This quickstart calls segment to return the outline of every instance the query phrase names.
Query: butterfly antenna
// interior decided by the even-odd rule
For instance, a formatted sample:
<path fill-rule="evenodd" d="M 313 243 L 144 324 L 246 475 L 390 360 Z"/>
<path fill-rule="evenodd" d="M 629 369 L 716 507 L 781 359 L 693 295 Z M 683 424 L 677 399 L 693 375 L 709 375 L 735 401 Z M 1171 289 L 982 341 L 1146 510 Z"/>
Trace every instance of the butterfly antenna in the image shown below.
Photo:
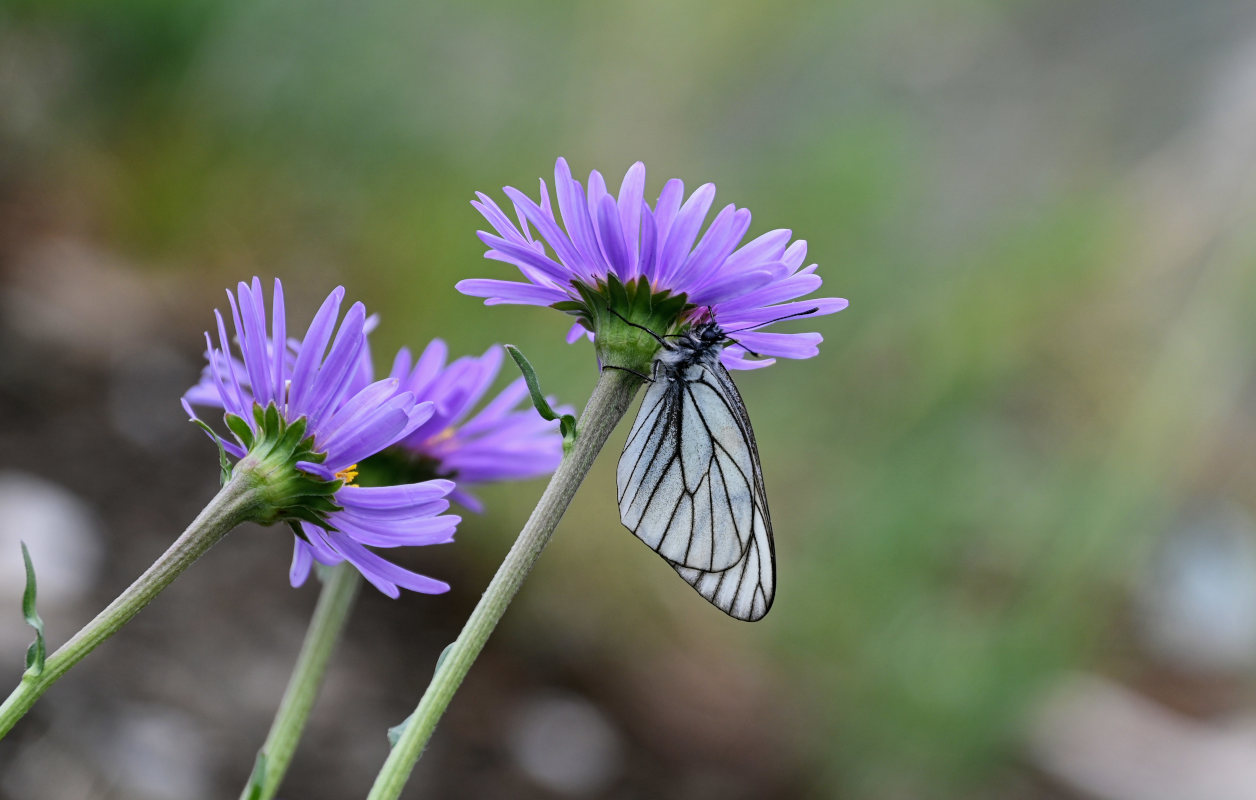
<path fill-rule="evenodd" d="M 733 344 L 741 347 L 749 355 L 759 358 L 763 357 L 761 354 L 752 350 L 739 341 L 728 337 L 727 340 Z"/>
<path fill-rule="evenodd" d="M 663 337 L 646 327 L 630 321 L 616 310 L 608 306 L 607 309 L 609 311 L 631 327 L 637 328 L 649 334 L 662 345 L 666 347 L 667 345 Z"/>
<path fill-rule="evenodd" d="M 793 313 L 743 328 L 725 332 L 726 334 L 735 333 L 751 330 L 781 321 L 792 318 L 809 315 L 819 311 L 819 307 L 814 307 L 807 310 Z"/>

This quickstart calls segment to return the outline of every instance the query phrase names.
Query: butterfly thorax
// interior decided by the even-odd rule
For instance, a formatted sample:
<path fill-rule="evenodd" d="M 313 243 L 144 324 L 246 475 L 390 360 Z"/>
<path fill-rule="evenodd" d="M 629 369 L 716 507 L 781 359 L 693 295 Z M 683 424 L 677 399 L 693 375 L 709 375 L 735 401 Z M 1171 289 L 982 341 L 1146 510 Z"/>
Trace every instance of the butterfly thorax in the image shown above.
<path fill-rule="evenodd" d="M 666 343 L 656 356 L 656 370 L 672 376 L 685 376 L 691 367 L 705 363 L 718 362 L 719 356 L 728 340 L 722 329 L 712 321 L 698 324 Z"/>

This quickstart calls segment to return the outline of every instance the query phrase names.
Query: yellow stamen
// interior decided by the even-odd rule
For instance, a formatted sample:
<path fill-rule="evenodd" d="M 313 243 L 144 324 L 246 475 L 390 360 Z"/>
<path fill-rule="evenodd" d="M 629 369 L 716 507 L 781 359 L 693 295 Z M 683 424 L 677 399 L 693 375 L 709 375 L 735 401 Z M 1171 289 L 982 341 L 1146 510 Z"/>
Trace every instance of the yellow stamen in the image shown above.
<path fill-rule="evenodd" d="M 430 445 L 440 443 L 453 437 L 455 433 L 455 429 L 451 426 L 446 428 L 439 433 L 434 435 L 428 439 L 426 443 Z"/>
<path fill-rule="evenodd" d="M 354 482 L 358 476 L 357 464 L 353 464 L 335 473 L 335 477 L 343 482 L 344 485 L 349 486 L 355 485 Z"/>

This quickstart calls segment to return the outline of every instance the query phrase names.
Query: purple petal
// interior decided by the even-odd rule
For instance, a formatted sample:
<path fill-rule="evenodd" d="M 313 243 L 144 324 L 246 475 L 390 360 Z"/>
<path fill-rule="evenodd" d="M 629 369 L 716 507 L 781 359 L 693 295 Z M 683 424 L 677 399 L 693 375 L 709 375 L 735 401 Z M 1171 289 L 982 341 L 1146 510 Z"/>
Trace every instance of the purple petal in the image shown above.
<path fill-rule="evenodd" d="M 492 279 L 466 279 L 458 282 L 455 287 L 459 292 L 471 296 L 489 298 L 491 304 L 518 304 L 548 306 L 554 303 L 570 299 L 568 295 L 555 289 L 516 282 Z"/>
<path fill-rule="evenodd" d="M 450 494 L 455 488 L 454 482 L 443 479 L 435 479 L 423 482 L 381 487 L 368 487 L 346 486 L 336 492 L 337 502 L 344 506 L 352 505 L 362 508 L 371 508 L 378 509 L 424 503 L 443 498 Z"/>
<path fill-rule="evenodd" d="M 796 270 L 805 261 L 807 250 L 807 244 L 806 240 L 797 240 L 787 248 L 781 260 L 789 266 L 791 270 Z"/>
<path fill-rule="evenodd" d="M 806 359 L 818 355 L 818 345 L 824 340 L 819 333 L 803 333 L 793 334 L 758 332 L 750 331 L 736 335 L 736 340 L 749 350 L 759 354 L 796 359 Z"/>
<path fill-rule="evenodd" d="M 522 193 L 509 186 L 503 190 L 516 206 L 537 229 L 539 234 L 550 246 L 563 264 L 573 267 L 585 260 L 567 234 L 563 232 L 553 217 L 552 212 L 548 212 Z"/>
<path fill-rule="evenodd" d="M 344 557 L 327 538 L 328 532 L 323 528 L 302 520 L 300 524 L 301 531 L 306 537 L 305 541 L 314 560 L 325 566 L 334 566 L 345 561 Z"/>
<path fill-rule="evenodd" d="M 591 170 L 587 184 L 587 209 L 591 220 L 595 222 L 594 228 L 596 234 L 596 223 L 603 198 L 609 197 L 605 180 L 599 171 Z"/>
<path fill-rule="evenodd" d="M 313 556 L 309 545 L 300 539 L 294 536 L 294 550 L 289 574 L 291 586 L 296 587 L 302 586 L 308 578 L 313 562 Z"/>
<path fill-rule="evenodd" d="M 601 245 L 606 258 L 615 274 L 624 280 L 628 279 L 631 269 L 631 259 L 627 245 L 624 239 L 621 220 L 613 199 L 605 193 L 598 208 L 598 232 Z"/>
<path fill-rule="evenodd" d="M 326 468 L 335 471 L 359 462 L 394 443 L 405 434 L 410 424 L 409 408 L 413 403 L 413 396 L 407 393 L 392 398 L 375 412 L 360 418 L 355 425 L 346 425 L 333 440 L 329 440 L 324 446 L 328 454 Z"/>
<path fill-rule="evenodd" d="M 285 349 L 286 337 L 286 314 L 283 291 L 281 282 L 277 277 L 274 282 L 272 313 L 272 332 L 271 341 L 273 362 L 272 367 L 272 375 L 274 380 L 272 397 L 279 403 L 283 403 L 285 397 L 286 379 Z"/>
<path fill-rule="evenodd" d="M 529 241 L 528 240 L 492 199 L 484 193 L 476 192 L 478 201 L 472 201 L 471 205 L 484 217 L 499 235 L 509 240 L 516 240 L 522 243 Z"/>
<path fill-rule="evenodd" d="M 654 258 L 657 264 L 663 246 L 674 222 L 684 197 L 684 183 L 678 179 L 671 179 L 666 183 L 657 200 L 653 214 L 656 231 L 656 239 L 659 249 Z"/>
<path fill-rule="evenodd" d="M 447 358 L 448 348 L 443 340 L 436 338 L 431 341 L 424 350 L 415 366 L 414 370 L 405 383 L 405 388 L 417 397 L 426 397 L 425 393 L 427 388 L 440 373 L 444 366 Z"/>
<path fill-rule="evenodd" d="M 748 293 L 771 283 L 776 274 L 765 269 L 728 275 L 693 293 L 689 300 L 697 305 L 713 306 L 729 299 Z"/>
<path fill-rule="evenodd" d="M 494 399 L 460 427 L 459 434 L 463 436 L 469 436 L 490 428 L 500 420 L 529 395 L 525 380 L 521 377 L 515 380 L 499 393 Z"/>
<path fill-rule="evenodd" d="M 691 250 L 715 196 L 715 184 L 708 183 L 703 185 L 685 202 L 668 234 L 657 269 L 660 281 L 666 283 L 682 268 Z"/>
<path fill-rule="evenodd" d="M 638 273 L 639 253 L 639 229 L 646 171 L 644 163 L 638 160 L 627 171 L 622 182 L 616 203 L 620 216 L 620 226 L 630 251 L 628 269 L 621 277 L 627 280 L 634 279 Z"/>
<path fill-rule="evenodd" d="M 735 350 L 731 348 L 725 350 L 721 355 L 721 363 L 728 369 L 744 370 L 759 369 L 775 364 L 775 359 L 771 358 L 757 359 L 748 359 L 743 356 L 744 350 Z"/>
<path fill-rule="evenodd" d="M 363 329 L 365 318 L 365 307 L 358 301 L 352 306 L 342 322 L 332 345 L 325 360 L 319 369 L 312 388 L 303 407 L 295 409 L 296 413 L 309 415 L 311 429 L 317 429 L 324 417 L 338 406 L 349 390 L 365 344 Z"/>
<path fill-rule="evenodd" d="M 717 309 L 717 317 L 726 329 L 758 327 L 775 321 L 798 317 L 822 316 L 838 312 L 849 306 L 848 301 L 843 298 L 811 298 L 803 300 L 762 308 L 734 315 L 724 315 Z"/>
<path fill-rule="evenodd" d="M 321 362 L 332 332 L 344 294 L 344 287 L 337 287 L 326 299 L 317 312 L 299 346 L 297 358 L 288 392 L 288 409 L 303 409 L 307 394 L 313 389 L 314 377 Z"/>
<path fill-rule="evenodd" d="M 242 387 L 235 370 L 235 360 L 231 357 L 224 322 L 220 313 L 215 309 L 215 317 L 219 336 L 220 350 L 224 354 L 224 358 L 227 368 L 227 374 L 230 379 L 230 392 L 224 392 L 223 396 L 225 402 L 229 399 L 234 402 L 227 409 L 251 422 L 251 415 L 248 411 L 251 405 L 251 393 L 246 393 Z M 215 362 L 211 360 L 211 365 L 217 369 Z M 223 382 L 224 387 L 229 385 Z"/>
<path fill-rule="evenodd" d="M 596 276 L 605 273 L 605 267 L 588 212 L 586 196 L 579 183 L 573 179 L 569 167 L 564 159 L 558 158 L 555 169 L 555 187 L 559 208 L 564 225 L 582 258 L 568 265 L 579 278 L 587 282 L 592 282 Z"/>
<path fill-rule="evenodd" d="M 409 348 L 403 346 L 398 351 L 394 358 L 393 364 L 389 373 L 389 377 L 396 378 L 399 382 L 405 380 L 408 376 L 411 368 L 412 358 Z"/>
<path fill-rule="evenodd" d="M 268 367 L 264 317 L 251 287 L 240 281 L 237 288 L 239 308 L 235 298 L 228 292 L 240 350 L 245 364 L 254 401 L 264 406 L 271 401 L 270 391 L 273 384 Z M 255 288 L 260 295 L 260 282 L 255 278 Z"/>
<path fill-rule="evenodd" d="M 359 424 L 362 417 L 371 415 L 388 399 L 397 394 L 401 382 L 397 379 L 389 378 L 373 383 L 355 395 L 346 402 L 320 426 L 317 435 L 323 441 L 334 442 L 338 434 L 348 425 Z"/>
<path fill-rule="evenodd" d="M 750 224 L 750 213 L 744 209 L 739 210 L 730 204 L 721 210 L 679 272 L 669 279 L 675 287 L 701 286 L 713 279 L 716 274 L 727 274 L 722 268 L 724 259 L 736 249 Z"/>
<path fill-rule="evenodd" d="M 411 572 L 389 562 L 350 539 L 347 535 L 333 531 L 328 533 L 328 538 L 347 559 L 356 566 L 366 579 L 387 595 L 396 598 L 400 594 L 397 587 L 406 588 L 417 592 L 431 594 L 443 593 L 451 587 L 446 583 Z"/>
<path fill-rule="evenodd" d="M 733 271 L 752 268 L 756 264 L 764 262 L 781 260 L 793 231 L 786 229 L 776 229 L 763 234 L 747 243 L 738 249 L 725 260 L 724 268 Z"/>
<path fill-rule="evenodd" d="M 483 513 L 484 507 L 481 501 L 471 493 L 460 489 L 451 494 L 451 499 L 468 510 L 474 513 Z"/>
<path fill-rule="evenodd" d="M 343 512 L 334 513 L 330 520 L 338 530 L 360 544 L 383 547 L 422 546 L 452 542 L 460 516 L 440 516 L 397 523 L 381 523 L 373 524 L 369 521 L 355 518 Z"/>
<path fill-rule="evenodd" d="M 540 252 L 527 245 L 511 242 L 507 240 L 482 231 L 477 231 L 477 235 L 484 244 L 506 257 L 509 262 L 532 267 L 549 277 L 561 283 L 570 277 L 569 270 Z"/>
<path fill-rule="evenodd" d="M 641 223 L 641 237 L 640 250 L 635 274 L 645 276 L 652 284 L 656 277 L 657 252 L 658 242 L 656 230 L 655 216 L 643 202 L 640 213 Z"/>
<path fill-rule="evenodd" d="M 743 311 L 769 306 L 809 294 L 819 288 L 822 282 L 818 276 L 800 273 L 785 279 L 776 281 L 769 285 L 721 304 L 720 311 L 729 314 L 737 314 Z"/>

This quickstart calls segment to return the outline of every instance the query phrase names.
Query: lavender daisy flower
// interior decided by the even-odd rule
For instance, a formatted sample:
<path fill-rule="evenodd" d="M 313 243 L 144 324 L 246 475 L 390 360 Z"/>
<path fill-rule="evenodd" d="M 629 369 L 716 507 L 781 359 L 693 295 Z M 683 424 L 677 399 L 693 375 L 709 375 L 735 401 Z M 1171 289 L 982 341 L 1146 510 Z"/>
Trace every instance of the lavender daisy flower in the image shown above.
<path fill-rule="evenodd" d="M 486 298 L 486 304 L 524 304 L 556 307 L 578 318 L 567 337 L 570 343 L 586 334 L 594 340 L 603 363 L 643 370 L 658 344 L 622 324 L 623 318 L 661 333 L 678 331 L 700 320 L 715 320 L 724 331 L 739 331 L 735 342 L 722 351 L 722 362 L 729 368 L 756 368 L 775 363 L 773 358 L 751 360 L 747 355 L 806 359 L 818 354 L 819 333 L 774 333 L 752 330 L 795 314 L 832 314 L 848 306 L 842 298 L 800 299 L 821 287 L 815 264 L 804 267 L 806 242 L 792 242 L 790 230 L 772 230 L 742 245 L 750 224 L 750 211 L 730 205 L 723 208 L 699 237 L 715 196 L 714 184 L 704 184 L 686 199 L 681 180 L 668 180 L 653 207 L 644 201 L 645 166 L 639 161 L 627 171 L 617 196 L 609 193 L 603 178 L 596 170 L 589 175 L 587 192 L 572 176 L 566 161 L 559 157 L 555 170 L 555 189 L 560 217 L 556 216 L 544 179 L 540 183 L 540 203 L 511 187 L 504 188 L 518 219 L 517 226 L 492 199 L 480 192 L 473 204 L 497 233 L 478 232 L 489 249 L 485 257 L 514 264 L 527 282 L 486 279 L 462 280 L 456 287 L 465 294 Z"/>
<path fill-rule="evenodd" d="M 355 485 L 358 464 L 409 436 L 435 414 L 435 404 L 417 400 L 412 392 L 400 390 L 396 378 L 363 384 L 356 379 L 366 343 L 366 317 L 362 303 L 355 303 L 338 323 L 344 290 L 337 287 L 322 305 L 300 341 L 288 341 L 281 283 L 276 279 L 269 333 L 261 282 L 255 277 L 251 286 L 240 282 L 235 296 L 228 292 L 239 355 L 233 354 L 222 315 L 216 311 L 218 342 L 216 347 L 207 333 L 209 394 L 205 379 L 182 398 L 186 411 L 199 422 L 191 403 L 222 407 L 234 440 L 218 439 L 225 452 L 239 460 L 230 470 L 249 472 L 263 488 L 265 504 L 254 517 L 265 524 L 287 520 L 296 534 L 290 580 L 295 587 L 304 583 L 314 562 L 330 566 L 347 561 L 383 593 L 396 598 L 402 588 L 425 593 L 447 592 L 449 585 L 396 566 L 369 548 L 424 545 L 451 542 L 459 517 L 444 514 L 455 486 L 451 480 L 433 480 L 403 485 L 366 487 Z"/>
<path fill-rule="evenodd" d="M 499 373 L 504 350 L 495 345 L 479 357 L 465 356 L 447 364 L 448 348 L 441 339 L 433 339 L 415 361 L 407 347 L 397 352 L 389 376 L 399 382 L 399 391 L 411 392 L 417 401 L 432 401 L 435 413 L 377 458 L 402 476 L 445 477 L 456 481 L 458 487 L 449 497 L 475 512 L 483 510 L 480 501 L 467 490 L 473 485 L 506 480 L 521 480 L 550 474 L 562 459 L 562 442 L 557 423 L 544 420 L 531 405 L 523 378 L 516 379 L 473 415 L 471 414 Z M 373 377 L 368 363 L 358 380 L 368 383 Z M 571 409 L 563 406 L 559 413 L 571 413 Z"/>

